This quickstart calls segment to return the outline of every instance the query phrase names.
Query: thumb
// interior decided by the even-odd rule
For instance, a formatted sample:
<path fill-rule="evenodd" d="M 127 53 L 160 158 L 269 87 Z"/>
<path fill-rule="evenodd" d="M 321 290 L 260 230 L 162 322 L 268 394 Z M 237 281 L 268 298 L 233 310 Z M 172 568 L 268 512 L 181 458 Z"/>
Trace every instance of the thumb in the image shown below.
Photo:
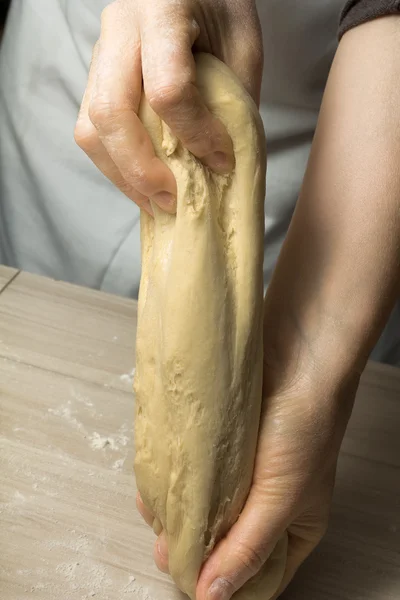
<path fill-rule="evenodd" d="M 258 573 L 271 554 L 290 522 L 290 507 L 285 505 L 279 497 L 266 499 L 265 494 L 261 494 L 252 488 L 245 506 L 238 520 L 232 527 L 226 536 L 216 547 L 202 569 L 197 586 L 196 600 L 227 600 L 251 578 Z M 280 585 L 280 580 L 276 582 L 276 587 Z"/>

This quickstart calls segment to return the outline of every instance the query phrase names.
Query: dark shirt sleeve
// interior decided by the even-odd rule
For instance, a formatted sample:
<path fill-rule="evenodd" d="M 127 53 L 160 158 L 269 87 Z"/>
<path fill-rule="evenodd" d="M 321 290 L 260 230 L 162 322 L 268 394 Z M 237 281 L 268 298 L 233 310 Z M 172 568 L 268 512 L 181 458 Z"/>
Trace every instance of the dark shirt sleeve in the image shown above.
<path fill-rule="evenodd" d="M 11 0 L 0 0 L 0 24 L 3 24 L 5 21 L 9 6 L 11 2 Z"/>
<path fill-rule="evenodd" d="M 338 35 L 340 39 L 346 31 L 365 22 L 384 16 L 394 14 L 400 14 L 400 0 L 348 0 L 343 9 L 341 15 Z"/>

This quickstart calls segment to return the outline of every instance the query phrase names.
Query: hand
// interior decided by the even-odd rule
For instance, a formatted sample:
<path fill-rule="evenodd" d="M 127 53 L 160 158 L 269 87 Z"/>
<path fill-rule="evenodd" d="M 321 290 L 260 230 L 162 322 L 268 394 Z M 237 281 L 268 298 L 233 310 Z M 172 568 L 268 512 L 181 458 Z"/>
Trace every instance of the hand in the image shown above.
<path fill-rule="evenodd" d="M 202 569 L 197 586 L 197 600 L 227 600 L 262 568 L 282 534 L 287 531 L 289 535 L 288 557 L 280 594 L 290 581 L 300 565 L 322 538 L 327 525 L 339 449 L 352 407 L 359 377 L 355 375 L 339 382 L 324 376 L 307 344 L 297 340 L 288 327 L 286 334 L 282 325 L 274 331 L 274 312 L 270 313 L 266 302 L 265 324 L 267 333 L 265 343 L 264 400 L 253 482 L 246 504 L 237 522 L 214 550 Z M 154 559 L 159 569 L 168 573 L 168 548 L 162 531 L 155 544 Z M 137 506 L 147 523 L 152 526 L 154 519 L 138 495 Z M 279 338 L 279 344 L 268 344 L 268 332 L 271 340 Z"/>
<path fill-rule="evenodd" d="M 95 47 L 87 85 L 75 131 L 75 140 L 95 164 L 117 187 L 142 208 L 151 213 L 150 197 L 165 211 L 175 212 L 176 182 L 171 172 L 155 154 L 149 138 L 137 115 L 143 87 L 150 105 L 188 149 L 204 163 L 217 172 L 229 172 L 233 165 L 232 143 L 223 125 L 211 115 L 205 106 L 196 87 L 195 64 L 192 51 L 210 52 L 227 64 L 240 79 L 255 101 L 259 101 L 262 70 L 262 37 L 254 0 L 115 0 L 102 13 L 101 35 Z"/>
<path fill-rule="evenodd" d="M 200 573 L 196 596 L 197 600 L 227 600 L 261 569 L 284 532 L 288 532 L 288 549 L 286 566 L 282 582 L 274 598 L 278 598 L 290 582 L 299 567 L 321 540 L 327 527 L 339 449 L 352 408 L 358 379 L 330 390 L 328 382 L 310 367 L 313 363 L 312 359 L 299 360 L 299 367 L 289 368 L 289 363 L 284 367 L 274 354 L 275 350 L 267 348 L 264 371 L 264 398 L 253 481 L 246 504 L 238 520 L 213 552 Z M 166 566 L 156 555 L 158 566 Z M 162 538 L 162 547 L 165 555 L 165 542 Z"/>

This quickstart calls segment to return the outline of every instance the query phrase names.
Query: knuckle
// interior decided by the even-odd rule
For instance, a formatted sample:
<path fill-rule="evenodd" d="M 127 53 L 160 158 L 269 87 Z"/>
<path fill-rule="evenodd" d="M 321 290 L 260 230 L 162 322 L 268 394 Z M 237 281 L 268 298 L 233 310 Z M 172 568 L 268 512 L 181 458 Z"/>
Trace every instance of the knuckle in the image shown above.
<path fill-rule="evenodd" d="M 184 141 L 185 145 L 190 148 L 197 148 L 200 155 L 205 156 L 209 154 L 219 146 L 220 138 L 215 133 L 212 128 L 207 126 L 198 128 L 192 124 L 192 129 L 187 131 Z"/>
<path fill-rule="evenodd" d="M 137 191 L 135 187 L 130 182 L 125 179 L 121 177 L 116 181 L 114 182 L 117 188 L 126 196 L 133 201 L 140 207 L 144 206 L 147 202 L 147 198 L 143 197 L 141 193 Z M 145 519 L 148 512 L 149 512 L 147 508 L 144 504 L 142 500 L 136 500 L 139 511 Z"/>
<path fill-rule="evenodd" d="M 80 148 L 89 154 L 94 151 L 97 146 L 99 142 L 98 134 L 96 130 L 93 126 L 91 122 L 84 118 L 79 118 L 75 126 L 74 133 L 74 137 L 75 141 Z"/>
<path fill-rule="evenodd" d="M 120 191 L 125 195 L 131 198 L 134 194 L 134 189 L 133 189 L 131 184 L 124 179 L 121 178 L 116 184 Z M 144 509 L 144 507 L 143 502 L 140 506 L 141 507 L 140 509 L 142 513 Z"/>
<path fill-rule="evenodd" d="M 190 86 L 187 82 L 182 84 L 172 84 L 156 87 L 154 89 L 150 89 L 148 93 L 148 100 L 151 107 L 156 113 L 162 113 L 167 112 L 179 106 L 188 99 Z"/>
<path fill-rule="evenodd" d="M 108 125 L 117 116 L 119 111 L 116 108 L 114 104 L 105 99 L 98 97 L 93 97 L 89 104 L 88 111 L 89 118 L 92 124 L 98 129 L 100 129 Z"/>
<path fill-rule="evenodd" d="M 261 553 L 255 549 L 242 542 L 237 552 L 237 557 L 240 562 L 249 574 L 252 576 L 259 572 L 265 561 Z"/>

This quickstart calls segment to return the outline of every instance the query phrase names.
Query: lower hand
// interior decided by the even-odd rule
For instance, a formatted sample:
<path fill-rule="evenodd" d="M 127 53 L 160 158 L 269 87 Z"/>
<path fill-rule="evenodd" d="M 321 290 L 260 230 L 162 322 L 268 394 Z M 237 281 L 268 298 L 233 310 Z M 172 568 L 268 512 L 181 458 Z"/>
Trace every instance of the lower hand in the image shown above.
<path fill-rule="evenodd" d="M 291 355 L 296 357 L 296 361 L 278 353 L 277 349 L 265 344 L 264 398 L 253 482 L 246 504 L 238 520 L 226 536 L 216 547 L 201 571 L 197 587 L 197 600 L 227 600 L 262 568 L 282 534 L 287 530 L 289 543 L 286 568 L 279 595 L 289 583 L 299 566 L 321 540 L 327 526 L 339 449 L 351 411 L 358 382 L 357 375 L 339 383 L 332 382 L 329 377 L 325 377 L 307 348 L 291 339 L 286 339 L 292 350 Z M 160 570 L 168 573 L 168 550 L 165 536 L 162 532 L 155 543 L 154 558 Z M 149 525 L 153 524 L 153 516 L 143 504 L 139 495 L 137 503 L 140 512 Z"/>

